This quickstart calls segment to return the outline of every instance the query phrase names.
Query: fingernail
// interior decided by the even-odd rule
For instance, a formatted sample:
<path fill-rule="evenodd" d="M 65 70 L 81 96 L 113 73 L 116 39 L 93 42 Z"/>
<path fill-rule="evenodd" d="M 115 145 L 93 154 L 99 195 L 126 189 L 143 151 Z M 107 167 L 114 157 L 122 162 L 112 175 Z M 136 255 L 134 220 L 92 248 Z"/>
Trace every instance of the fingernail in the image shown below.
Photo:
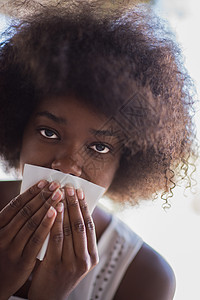
<path fill-rule="evenodd" d="M 63 210 L 64 206 L 62 202 L 61 202 L 57 204 L 56 209 L 60 214 Z"/>
<path fill-rule="evenodd" d="M 69 196 L 74 196 L 74 188 L 72 187 L 67 187 L 67 192 Z"/>
<path fill-rule="evenodd" d="M 77 194 L 79 199 L 82 200 L 83 200 L 84 196 L 82 188 L 78 188 L 80 189 L 77 189 Z"/>
<path fill-rule="evenodd" d="M 52 196 L 52 200 L 56 200 L 60 197 L 61 199 L 62 197 L 63 196 L 61 191 L 59 190 L 61 189 L 57 189 L 53 194 Z"/>
<path fill-rule="evenodd" d="M 60 184 L 56 182 L 52 182 L 49 187 L 50 192 L 51 191 L 54 191 L 59 185 Z"/>
<path fill-rule="evenodd" d="M 44 188 L 47 183 L 47 182 L 48 181 L 42 180 L 38 183 L 37 187 L 38 185 L 38 188 L 42 189 L 43 188 Z"/>
<path fill-rule="evenodd" d="M 47 216 L 48 218 L 52 218 L 56 211 L 55 210 L 55 209 L 51 206 L 48 211 L 47 214 Z"/>

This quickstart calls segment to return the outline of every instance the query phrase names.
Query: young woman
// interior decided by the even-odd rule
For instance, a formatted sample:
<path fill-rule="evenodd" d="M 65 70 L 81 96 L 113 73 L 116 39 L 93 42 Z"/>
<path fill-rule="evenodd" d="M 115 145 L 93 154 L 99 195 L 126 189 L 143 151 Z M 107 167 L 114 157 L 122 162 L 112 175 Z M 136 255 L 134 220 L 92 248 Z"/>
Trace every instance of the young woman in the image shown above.
<path fill-rule="evenodd" d="M 0 61 L 0 104 L 1 108 L 0 129 L 0 152 L 8 166 L 22 171 L 25 163 L 51 168 L 83 178 L 105 188 L 105 194 L 116 202 L 136 204 L 140 199 L 151 199 L 159 192 L 166 203 L 179 176 L 188 177 L 187 167 L 191 156 L 195 155 L 193 144 L 194 135 L 190 111 L 192 107 L 193 101 L 190 91 L 190 79 L 179 60 L 179 51 L 162 24 L 148 9 L 141 7 L 101 15 L 101 10 L 87 4 L 70 6 L 70 9 L 46 8 L 15 25 L 1 46 Z M 87 300 L 92 299 L 169 300 L 173 299 L 175 284 L 174 274 L 167 262 L 154 250 L 119 220 L 97 207 L 91 217 L 88 210 L 84 192 L 68 186 L 61 189 L 59 183 L 42 180 L 27 191 L 19 195 L 20 182 L 1 182 L 0 243 L 0 300 L 18 297 L 28 299 L 66 299 Z M 50 239 L 46 255 L 42 262 L 38 262 L 36 257 L 49 231 Z"/>

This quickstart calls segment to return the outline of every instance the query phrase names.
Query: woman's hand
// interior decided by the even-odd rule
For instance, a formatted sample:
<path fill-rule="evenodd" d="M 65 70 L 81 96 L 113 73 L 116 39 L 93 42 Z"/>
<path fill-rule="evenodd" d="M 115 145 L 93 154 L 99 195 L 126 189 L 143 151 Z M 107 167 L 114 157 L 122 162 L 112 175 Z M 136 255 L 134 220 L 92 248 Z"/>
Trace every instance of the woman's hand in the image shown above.
<path fill-rule="evenodd" d="M 53 207 L 62 199 L 63 195 L 59 188 L 59 184 L 55 182 L 50 184 L 47 181 L 43 180 L 33 186 L 23 193 L 12 200 L 8 204 L 0 213 L 0 286 L 0 300 L 7 299 L 19 289 L 25 282 L 27 280 L 35 265 L 37 255 L 56 218 L 56 211 Z"/>
<path fill-rule="evenodd" d="M 98 262 L 98 256 L 94 224 L 88 209 L 82 190 L 75 191 L 74 188 L 65 187 L 65 202 L 57 204 L 57 216 L 50 233 L 49 243 L 46 255 L 44 259 L 40 264 L 35 272 L 34 272 L 31 286 L 29 290 L 29 299 L 34 300 L 46 299 L 51 300 L 58 300 L 65 299 L 80 281 Z"/>

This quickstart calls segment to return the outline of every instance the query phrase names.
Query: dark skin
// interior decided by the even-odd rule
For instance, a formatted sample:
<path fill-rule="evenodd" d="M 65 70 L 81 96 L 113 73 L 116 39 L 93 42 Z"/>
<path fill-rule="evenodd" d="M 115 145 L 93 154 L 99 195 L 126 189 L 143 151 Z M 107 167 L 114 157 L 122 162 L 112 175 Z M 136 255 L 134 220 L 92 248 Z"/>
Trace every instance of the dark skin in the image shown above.
<path fill-rule="evenodd" d="M 65 299 L 80 281 L 98 262 L 98 255 L 96 243 L 110 222 L 110 215 L 96 207 L 92 217 L 87 209 L 86 200 L 80 191 L 75 191 L 73 196 L 68 195 L 69 188 L 65 188 L 65 196 L 60 192 L 59 185 L 55 187 L 54 191 L 49 191 L 49 183 L 45 182 L 42 188 L 37 185 L 20 196 L 21 202 L 31 208 L 31 214 L 24 214 L 22 205 L 15 205 L 17 200 L 8 205 L 0 214 L 1 240 L 6 241 L 6 247 L 1 246 L 0 265 L 3 270 L 6 264 L 7 272 L 1 280 L 4 281 L 4 290 L 0 300 L 6 299 L 14 293 L 30 299 Z M 62 97 L 54 99 L 44 99 L 33 114 L 24 132 L 20 158 L 20 167 L 22 171 L 25 163 L 56 169 L 85 179 L 108 189 L 118 168 L 121 154 L 118 150 L 118 137 L 105 126 L 106 117 L 95 112 L 75 99 Z M 172 270 L 160 255 L 144 243 L 138 254 L 129 267 L 113 299 L 168 300 L 173 299 L 175 284 Z M 10 183 L 1 183 L 2 191 L 6 190 L 1 203 L 1 209 L 19 192 L 19 182 L 14 184 Z M 46 256 L 42 263 L 36 263 L 36 256 L 48 232 L 51 232 L 49 245 Z M 24 223 L 18 226 L 19 216 L 25 215 Z M 46 214 L 50 206 L 54 207 L 51 211 L 51 218 Z M 51 200 L 56 190 L 58 195 L 57 200 Z M 33 222 L 28 221 L 33 218 L 37 226 L 30 226 Z M 77 223 L 82 226 L 83 230 L 77 230 Z M 15 226 L 9 227 L 10 220 Z M 11 237 L 6 239 L 8 230 Z M 32 272 L 32 279 L 28 278 Z M 13 187 L 8 189 L 8 184 Z M 39 195 L 45 195 L 45 199 Z M 64 202 L 64 208 L 60 203 Z M 15 282 L 15 287 L 11 283 Z M 94 220 L 95 227 L 92 225 Z M 67 230 L 71 227 L 72 231 Z M 16 255 L 12 255 L 13 251 Z"/>

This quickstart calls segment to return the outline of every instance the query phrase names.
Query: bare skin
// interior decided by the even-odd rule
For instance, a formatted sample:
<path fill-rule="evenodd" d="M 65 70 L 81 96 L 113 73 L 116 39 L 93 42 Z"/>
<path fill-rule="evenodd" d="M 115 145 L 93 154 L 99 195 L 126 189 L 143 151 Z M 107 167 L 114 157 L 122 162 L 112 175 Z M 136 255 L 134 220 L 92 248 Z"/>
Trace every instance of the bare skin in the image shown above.
<path fill-rule="evenodd" d="M 98 262 L 98 255 L 96 243 L 110 222 L 110 216 L 97 208 L 91 216 L 87 208 L 86 200 L 81 192 L 75 191 L 73 197 L 68 194 L 69 189 L 65 188 L 65 196 L 63 201 L 61 192 L 55 201 L 51 199 L 56 190 L 60 191 L 58 185 L 53 192 L 49 190 L 50 183 L 45 183 L 44 187 L 40 188 L 36 185 L 32 191 L 28 191 L 10 203 L 10 198 L 4 197 L 1 205 L 2 209 L 8 203 L 7 207 L 0 212 L 1 239 L 0 268 L 4 270 L 5 266 L 9 266 L 4 277 L 4 291 L 0 296 L 1 300 L 6 299 L 14 293 L 30 299 L 57 299 L 65 299 L 79 282 Z M 25 130 L 23 140 L 20 159 L 20 164 L 22 172 L 25 163 L 51 168 L 78 176 L 104 187 L 108 189 L 119 165 L 120 157 L 120 152 L 116 151 L 118 143 L 117 138 L 102 124 L 106 124 L 106 117 L 96 113 L 73 98 L 67 100 L 62 98 L 44 100 L 33 114 Z M 114 298 L 114 299 L 167 300 L 173 299 L 174 287 L 174 279 L 173 272 L 165 261 L 153 250 L 145 243 L 128 269 Z M 51 231 L 48 250 L 43 262 L 36 265 L 36 256 L 46 236 Z M 24 213 L 24 206 L 31 207 L 31 214 Z M 47 217 L 47 211 L 52 205 L 55 209 L 51 209 L 51 216 Z M 16 184 L 12 197 L 18 193 Z M 46 195 L 45 199 L 39 195 Z M 60 203 L 61 199 L 65 206 Z M 28 276 L 33 275 L 31 280 Z M 19 215 L 24 217 L 19 219 Z M 9 225 L 11 222 L 14 226 Z M 34 223 L 30 221 L 34 219 Z"/>

